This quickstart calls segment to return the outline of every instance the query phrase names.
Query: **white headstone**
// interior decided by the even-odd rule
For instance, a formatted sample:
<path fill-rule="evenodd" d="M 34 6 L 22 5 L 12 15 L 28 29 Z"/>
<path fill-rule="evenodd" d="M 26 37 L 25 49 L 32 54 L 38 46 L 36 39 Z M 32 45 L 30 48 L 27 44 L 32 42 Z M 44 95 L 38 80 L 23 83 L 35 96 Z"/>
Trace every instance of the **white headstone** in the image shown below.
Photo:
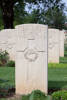
<path fill-rule="evenodd" d="M 60 57 L 64 57 L 64 31 L 60 31 Z"/>
<path fill-rule="evenodd" d="M 47 95 L 47 88 L 48 90 L 47 85 L 48 85 L 47 70 L 48 66 L 47 55 L 47 33 L 48 27 L 44 25 L 34 24 L 25 24 L 17 27 L 18 31 L 16 45 L 17 45 L 16 58 L 16 62 L 15 60 L 16 64 L 16 93 L 19 94 L 26 94 L 32 92 L 32 90 L 37 90 L 37 89 L 42 91 L 46 93 Z"/>
<path fill-rule="evenodd" d="M 48 62 L 51 63 L 59 63 L 59 30 L 57 29 L 48 29 Z"/>
<path fill-rule="evenodd" d="M 6 50 L 8 38 L 6 32 L 6 30 L 2 30 L 1 32 L 0 30 L 0 49 L 2 49 L 2 51 Z M 8 33 L 8 32 L 7 31 L 7 33 Z"/>
<path fill-rule="evenodd" d="M 16 36 L 17 32 L 16 29 L 4 29 L 6 30 L 2 30 L 0 33 L 0 50 L 1 48 L 3 52 L 5 49 L 9 54 L 10 55 L 10 59 L 13 60 L 15 60 L 15 51 L 17 50 L 15 50 Z"/>

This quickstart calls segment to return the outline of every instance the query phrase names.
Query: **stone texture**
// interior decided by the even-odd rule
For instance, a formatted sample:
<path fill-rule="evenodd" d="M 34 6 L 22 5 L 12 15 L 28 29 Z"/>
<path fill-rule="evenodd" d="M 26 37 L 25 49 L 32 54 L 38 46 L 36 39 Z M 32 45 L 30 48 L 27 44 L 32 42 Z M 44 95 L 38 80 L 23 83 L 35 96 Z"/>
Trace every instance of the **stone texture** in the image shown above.
<path fill-rule="evenodd" d="M 64 57 L 64 31 L 60 31 L 60 57 Z"/>
<path fill-rule="evenodd" d="M 59 63 L 59 30 L 57 29 L 48 29 L 48 62 L 51 63 Z"/>
<path fill-rule="evenodd" d="M 47 95 L 47 88 L 48 90 L 47 85 L 48 85 L 47 81 L 48 83 L 47 72 L 48 65 L 47 56 L 47 26 L 43 25 L 35 24 L 26 24 L 22 25 L 15 27 L 18 29 L 17 36 L 16 49 L 17 47 L 16 56 L 16 61 L 15 59 L 16 65 L 16 94 L 25 94 L 30 93 L 33 91 L 31 90 L 36 90 L 38 89 L 46 93 Z"/>
<path fill-rule="evenodd" d="M 16 52 L 15 48 L 16 40 L 16 36 L 17 32 L 16 29 L 6 29 L 1 31 L 0 32 L 0 38 L 1 36 L 0 41 L 0 48 L 2 51 L 6 50 L 10 55 L 10 59 L 13 60 L 15 60 L 15 50 Z"/>

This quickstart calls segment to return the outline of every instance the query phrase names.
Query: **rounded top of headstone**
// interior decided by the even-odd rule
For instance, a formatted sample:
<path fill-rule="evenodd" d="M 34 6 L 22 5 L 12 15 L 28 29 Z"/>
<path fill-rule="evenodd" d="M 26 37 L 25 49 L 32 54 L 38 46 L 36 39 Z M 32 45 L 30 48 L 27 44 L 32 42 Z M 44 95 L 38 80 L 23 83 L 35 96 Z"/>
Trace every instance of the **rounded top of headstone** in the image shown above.
<path fill-rule="evenodd" d="M 48 25 L 38 24 L 32 24 L 28 23 L 30 24 L 23 24 L 15 26 L 16 30 L 18 28 L 23 28 L 23 26 L 27 27 L 25 26 L 31 26 L 29 27 L 33 26 L 37 26 L 35 25 L 42 27 L 48 27 Z"/>

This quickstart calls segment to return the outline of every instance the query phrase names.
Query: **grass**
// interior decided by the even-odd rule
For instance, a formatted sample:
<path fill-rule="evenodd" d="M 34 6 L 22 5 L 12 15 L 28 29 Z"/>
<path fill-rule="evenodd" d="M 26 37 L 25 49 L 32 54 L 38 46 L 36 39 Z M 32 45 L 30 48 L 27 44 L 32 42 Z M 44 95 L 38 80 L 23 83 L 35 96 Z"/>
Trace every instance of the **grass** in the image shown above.
<path fill-rule="evenodd" d="M 67 45 L 65 45 L 65 46 L 64 50 L 65 48 L 64 53 L 64 57 L 60 57 L 60 63 L 66 63 L 67 65 Z"/>
<path fill-rule="evenodd" d="M 60 63 L 60 64 L 59 64 L 52 63 L 48 64 L 48 85 L 49 89 L 67 89 L 67 64 Z M 15 68 L 13 67 L 0 67 L 0 86 L 6 87 L 9 86 L 15 86 Z M 46 97 L 49 98 L 46 100 L 50 100 L 50 96 Z M 6 99 L 0 99 L 1 100 L 8 100 Z M 26 99 L 27 98 L 23 99 L 26 100 Z"/>
<path fill-rule="evenodd" d="M 7 86 L 15 86 L 15 68 L 14 67 L 0 67 L 0 87 L 4 87 L 5 88 L 6 87 L 7 88 Z M 32 94 L 30 95 L 29 100 L 43 100 L 43 97 L 40 99 L 37 98 L 37 99 L 35 99 L 35 95 L 34 98 L 32 98 Z M 26 97 L 22 96 L 22 99 L 21 100 L 28 100 L 28 96 L 25 96 Z M 44 100 L 50 100 L 50 96 L 49 96 L 46 98 Z M 2 99 L 0 98 L 0 100 L 7 100 L 7 98 L 3 98 Z M 39 94 L 39 98 L 40 98 L 40 97 L 42 94 Z M 12 100 L 18 100 L 18 99 L 12 99 Z M 31 97 L 32 99 L 30 99 Z M 10 98 L 9 100 L 11 100 Z M 36 95 L 36 94 L 35 94 Z"/>
<path fill-rule="evenodd" d="M 67 64 L 48 64 L 48 83 L 49 89 L 57 88 L 58 89 L 67 89 Z M 15 74 L 14 76 L 15 72 L 15 68 L 13 67 L 0 67 L 0 77 L 1 81 L 4 80 L 3 82 L 0 82 L 0 86 L 5 86 L 10 85 L 11 86 L 15 86 L 15 76 L 14 78 Z M 50 100 L 50 96 L 49 97 L 48 95 L 47 100 Z M 8 100 L 4 98 L 5 99 L 0 99 L 1 100 Z M 25 98 L 26 99 L 21 99 L 24 100 L 29 100 Z"/>
<path fill-rule="evenodd" d="M 0 86 L 3 87 L 11 86 L 15 86 L 15 74 L 14 76 L 15 72 L 15 68 L 13 67 L 0 67 Z"/>
<path fill-rule="evenodd" d="M 52 63 L 54 64 L 49 63 L 51 64 L 48 64 L 48 83 L 49 89 L 67 89 L 67 45 L 65 45 L 65 46 L 64 50 L 65 48 L 64 57 L 60 57 L 60 63 L 58 64 Z"/>
<path fill-rule="evenodd" d="M 25 98 L 20 99 L 19 100 L 33 100 L 35 99 L 28 99 L 28 97 L 26 95 Z M 19 99 L 13 99 L 1 98 L 3 99 L 0 99 L 1 100 L 17 100 Z M 43 99 L 43 100 L 51 100 L 51 97 L 49 95 L 47 98 Z M 42 100 L 42 99 L 38 99 L 40 98 L 36 99 L 35 100 Z"/>
<path fill-rule="evenodd" d="M 50 69 L 55 68 L 67 68 L 67 64 L 59 63 L 61 64 L 55 63 L 49 63 L 48 66 L 48 68 L 52 68 Z M 48 74 L 49 74 L 49 73 L 48 72 Z"/>
<path fill-rule="evenodd" d="M 66 63 L 67 65 L 67 57 L 60 57 L 60 63 Z"/>
<path fill-rule="evenodd" d="M 67 64 L 54 64 L 50 63 L 52 64 L 48 64 L 48 78 L 49 84 L 49 88 L 67 88 Z M 10 85 L 11 86 L 15 86 L 15 68 L 13 67 L 0 67 L 0 86 L 5 86 Z"/>
<path fill-rule="evenodd" d="M 0 99 L 1 100 L 50 100 L 51 96 L 45 96 L 45 94 L 39 90 L 35 90 L 37 91 L 34 91 L 30 94 L 21 96 L 20 99 L 16 98 L 17 97 L 13 98 L 8 98 L 10 99 L 4 98 Z"/>
<path fill-rule="evenodd" d="M 65 89 L 63 88 L 67 89 L 67 64 L 49 64 L 48 67 L 49 65 L 48 70 L 48 82 L 49 90 L 50 88 L 53 89 Z"/>
<path fill-rule="evenodd" d="M 39 90 L 36 90 L 32 91 L 32 93 L 26 96 L 22 96 L 22 100 L 48 100 L 48 99 L 47 95 L 46 97 L 44 93 Z"/>
<path fill-rule="evenodd" d="M 64 46 L 64 51 L 67 51 L 67 42 Z"/>
<path fill-rule="evenodd" d="M 64 51 L 64 57 L 67 57 L 67 51 Z"/>
<path fill-rule="evenodd" d="M 60 63 L 67 63 L 67 44 L 65 44 L 64 47 L 64 57 L 60 57 L 59 61 L 60 59 Z"/>
<path fill-rule="evenodd" d="M 61 85 L 59 85 L 60 82 L 62 82 L 61 84 L 66 83 L 67 82 L 67 64 L 52 64 L 52 63 L 51 64 L 48 64 L 48 80 L 49 80 L 49 87 L 52 87 L 53 86 L 54 87 L 55 86 L 55 87 L 61 87 Z M 14 67 L 0 67 L 0 86 L 6 86 L 7 85 L 15 86 L 15 68 Z M 55 84 L 56 81 L 58 84 L 57 86 Z M 52 83 L 52 85 L 50 85 Z M 54 83 L 54 86 L 53 83 Z M 58 77 L 59 76 L 59 77 Z M 62 81 L 63 81 L 63 82 Z M 62 87 L 63 87 L 63 86 Z M 67 86 L 66 87 L 67 87 Z"/>

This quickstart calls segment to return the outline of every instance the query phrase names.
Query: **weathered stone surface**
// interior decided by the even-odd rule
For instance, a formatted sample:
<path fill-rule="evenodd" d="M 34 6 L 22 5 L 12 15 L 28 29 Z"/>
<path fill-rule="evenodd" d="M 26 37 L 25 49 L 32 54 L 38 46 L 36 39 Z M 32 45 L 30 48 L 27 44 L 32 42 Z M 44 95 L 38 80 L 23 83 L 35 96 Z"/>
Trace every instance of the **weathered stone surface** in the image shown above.
<path fill-rule="evenodd" d="M 48 29 L 48 62 L 53 63 L 59 63 L 59 30 L 55 29 Z"/>
<path fill-rule="evenodd" d="M 15 60 L 15 50 L 16 52 L 15 48 L 16 40 L 16 36 L 17 32 L 16 29 L 6 29 L 1 31 L 0 32 L 0 48 L 2 51 L 6 50 L 10 55 L 10 59 Z"/>
<path fill-rule="evenodd" d="M 64 31 L 60 31 L 60 57 L 64 57 Z"/>
<path fill-rule="evenodd" d="M 18 31 L 17 38 L 16 47 L 17 45 L 16 58 L 16 94 L 25 94 L 29 93 L 33 90 L 37 90 L 38 89 L 46 93 L 47 93 L 47 84 L 48 86 L 47 80 L 48 82 L 47 73 L 47 67 L 48 69 L 47 65 L 48 66 L 47 62 L 48 64 L 47 57 L 47 26 L 36 24 L 25 24 L 27 25 L 23 24 L 25 25 L 19 26 L 17 27 Z"/>

